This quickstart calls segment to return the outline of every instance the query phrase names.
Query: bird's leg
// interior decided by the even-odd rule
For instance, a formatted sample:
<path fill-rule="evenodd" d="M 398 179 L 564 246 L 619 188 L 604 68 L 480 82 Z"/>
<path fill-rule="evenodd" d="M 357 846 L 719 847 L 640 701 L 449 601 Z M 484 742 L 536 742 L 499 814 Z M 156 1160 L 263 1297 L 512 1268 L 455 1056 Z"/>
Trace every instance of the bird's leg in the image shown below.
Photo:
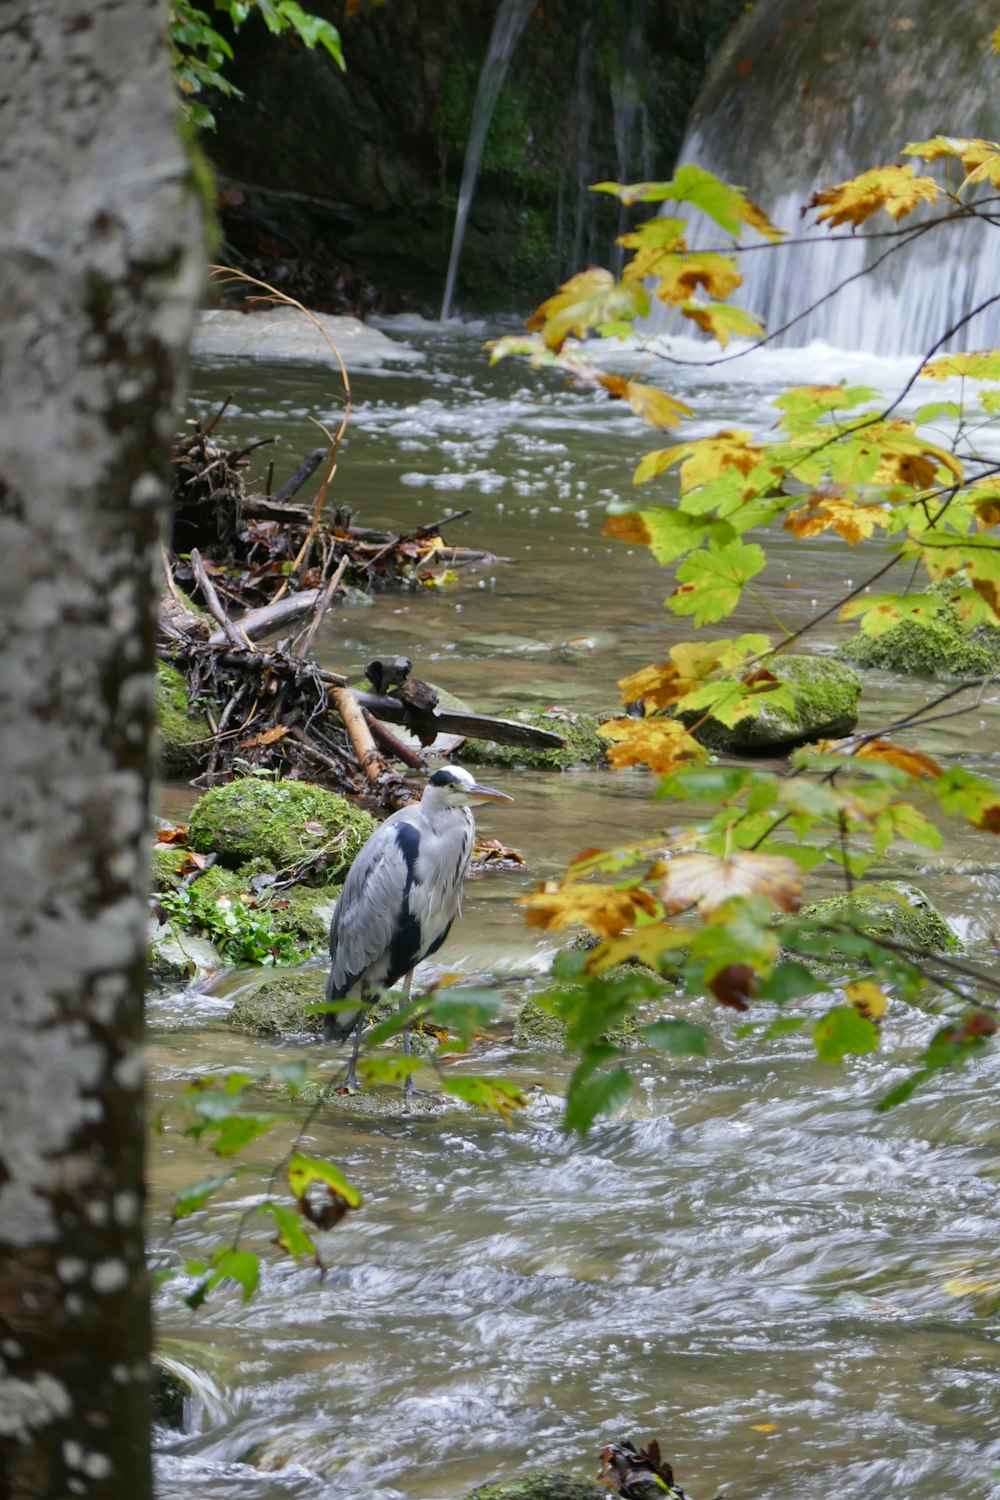
<path fill-rule="evenodd" d="M 412 1054 L 411 1037 L 411 1021 L 407 1020 L 403 1033 L 403 1050 L 405 1058 L 409 1060 Z M 401 1003 L 404 1007 L 408 1002 L 414 972 L 410 969 L 405 978 L 402 992 Z M 411 1072 L 407 1071 L 404 1086 L 404 1096 L 408 1098 L 416 1093 Z"/>
<path fill-rule="evenodd" d="M 360 1048 L 363 1016 L 359 1016 L 358 1022 L 355 1029 L 352 1053 L 344 1085 L 349 1091 L 359 1091 L 360 1087 L 356 1077 L 356 1067 Z"/>

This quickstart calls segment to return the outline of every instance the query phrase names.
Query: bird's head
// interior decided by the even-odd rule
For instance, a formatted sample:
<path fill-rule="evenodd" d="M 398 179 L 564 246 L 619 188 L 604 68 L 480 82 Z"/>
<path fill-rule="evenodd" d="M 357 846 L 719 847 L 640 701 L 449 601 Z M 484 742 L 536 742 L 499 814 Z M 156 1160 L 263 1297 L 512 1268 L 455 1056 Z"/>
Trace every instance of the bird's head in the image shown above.
<path fill-rule="evenodd" d="M 509 802 L 514 800 L 508 795 L 478 783 L 468 771 L 458 766 L 450 766 L 438 770 L 431 776 L 425 788 L 422 800 L 440 807 L 467 807 L 477 802 Z"/>

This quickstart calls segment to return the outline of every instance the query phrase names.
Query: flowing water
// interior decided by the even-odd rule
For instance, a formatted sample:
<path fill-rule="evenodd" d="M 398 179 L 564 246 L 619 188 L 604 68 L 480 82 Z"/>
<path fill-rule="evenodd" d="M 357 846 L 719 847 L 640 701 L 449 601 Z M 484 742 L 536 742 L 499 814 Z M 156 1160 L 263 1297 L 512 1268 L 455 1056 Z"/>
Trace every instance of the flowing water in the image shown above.
<path fill-rule="evenodd" d="M 800 0 L 762 0 L 749 8 L 714 60 L 693 111 L 681 156 L 742 187 L 794 241 L 777 255 L 759 243 L 739 257 L 745 281 L 737 300 L 761 314 L 771 335 L 795 320 L 784 341 L 798 346 L 818 337 L 843 346 L 891 352 L 929 349 L 973 307 L 984 310 L 950 339 L 951 348 L 993 347 L 1000 338 L 996 293 L 1000 259 L 1000 237 L 991 224 L 969 220 L 923 236 L 901 255 L 899 232 L 945 212 L 947 205 L 906 217 L 898 227 L 879 211 L 855 234 L 849 224 L 833 232 L 805 208 L 814 192 L 896 161 L 945 181 L 938 169 L 901 154 L 906 144 L 924 142 L 936 135 L 996 139 L 997 62 L 988 43 L 997 20 L 990 0 L 953 0 L 946 10 L 935 0 L 885 0 L 879 5 L 802 5 Z M 707 225 L 698 247 L 719 246 L 719 233 Z M 964 175 L 954 162 L 947 186 L 956 191 Z M 835 282 L 845 286 L 833 300 L 824 296 Z"/>
<path fill-rule="evenodd" d="M 158 1299 L 159 1332 L 199 1380 L 184 1432 L 159 1435 L 160 1500 L 315 1500 L 359 1494 L 441 1500 L 529 1468 L 592 1470 L 606 1440 L 657 1436 L 695 1500 L 830 1500 L 847 1495 L 963 1500 L 1000 1496 L 1000 1358 L 994 1309 L 1000 1283 L 997 1122 L 991 1057 L 944 1077 L 886 1118 L 872 1107 L 913 1058 L 933 1023 L 918 1014 L 891 1013 L 881 1053 L 837 1069 L 818 1064 L 801 1036 L 762 1044 L 737 1036 L 738 1021 L 703 1002 L 680 1001 L 676 1013 L 706 1020 L 714 1034 L 709 1058 L 643 1061 L 631 1105 L 582 1144 L 561 1134 L 558 1101 L 569 1066 L 557 1052 L 516 1052 L 503 1029 L 473 1065 L 518 1079 L 532 1102 L 512 1124 L 433 1106 L 408 1118 L 328 1110 L 310 1124 L 307 1148 L 336 1160 L 365 1194 L 364 1208 L 323 1239 L 328 1274 L 293 1267 L 269 1248 L 266 1222 L 249 1216 L 243 1237 L 264 1255 L 262 1285 L 249 1305 L 224 1292 L 194 1315 L 182 1303 L 189 1281 L 169 1283 Z M 656 442 L 625 408 L 509 365 L 487 369 L 477 331 L 404 323 L 393 330 L 426 354 L 421 366 L 355 377 L 356 410 L 336 481 L 336 501 L 354 506 L 364 525 L 409 528 L 470 505 L 475 513 L 447 535 L 515 560 L 464 572 L 455 587 L 385 595 L 330 611 L 319 650 L 323 663 L 356 673 L 376 654 L 407 653 L 417 671 L 486 712 L 549 704 L 586 711 L 613 707 L 615 679 L 662 655 L 690 629 L 661 607 L 670 580 L 646 552 L 601 539 L 604 505 L 628 491 L 636 455 Z M 514 899 L 583 847 L 648 832 L 678 816 L 648 799 L 654 782 L 644 773 L 495 771 L 488 777 L 517 800 L 480 816 L 481 828 L 524 851 L 525 869 L 472 880 L 464 914 L 442 955 L 450 969 L 507 976 L 512 1001 L 539 983 L 553 943 L 525 925 Z M 151 1089 L 158 1108 L 205 1072 L 303 1056 L 332 1079 L 344 1064 L 316 1046 L 266 1044 L 227 1030 L 225 995 L 179 993 L 151 1004 Z M 892 387 L 910 367 L 813 347 L 730 368 L 675 371 L 670 382 L 699 408 L 690 431 L 771 424 L 770 398 L 789 380 L 845 378 Z M 227 441 L 281 434 L 283 475 L 315 441 L 307 413 L 326 413 L 327 375 L 303 368 L 199 368 L 193 396 L 206 407 L 235 390 Z M 994 840 L 958 832 L 941 855 L 901 854 L 886 869 L 919 882 L 980 955 L 991 962 L 1000 873 Z M 880 554 L 824 539 L 778 542 L 760 592 L 789 627 L 834 601 Z M 233 1222 L 216 1206 L 164 1229 L 171 1191 L 212 1171 L 189 1143 L 169 1132 L 152 1146 L 152 1244 L 167 1260 L 204 1252 Z M 1000 775 L 994 698 L 964 718 L 943 720 L 912 742 L 940 758 Z M 866 724 L 933 696 L 930 684 L 867 675 Z M 752 602 L 735 621 L 739 629 L 774 627 Z M 164 788 L 164 808 L 182 810 L 187 789 Z M 229 1206 L 253 1209 L 252 1189 L 236 1185 Z M 841 627 L 826 625 L 816 646 L 829 649 Z"/>

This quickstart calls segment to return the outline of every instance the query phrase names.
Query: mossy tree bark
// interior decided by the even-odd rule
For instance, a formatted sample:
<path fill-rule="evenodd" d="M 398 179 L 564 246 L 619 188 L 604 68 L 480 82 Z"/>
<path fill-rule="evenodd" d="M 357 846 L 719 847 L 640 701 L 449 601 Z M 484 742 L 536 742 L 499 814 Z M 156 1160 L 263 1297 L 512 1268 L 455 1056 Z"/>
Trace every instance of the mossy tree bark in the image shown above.
<path fill-rule="evenodd" d="M 161 0 L 7 0 L 0 13 L 0 174 L 6 184 L 0 230 L 0 728 L 0 953 L 0 1491 L 10 1500 L 58 1496 L 149 1497 L 149 1301 L 143 1254 L 142 989 L 146 874 L 142 848 L 148 809 L 155 567 L 175 399 L 201 274 L 200 213 L 178 129 Z"/>

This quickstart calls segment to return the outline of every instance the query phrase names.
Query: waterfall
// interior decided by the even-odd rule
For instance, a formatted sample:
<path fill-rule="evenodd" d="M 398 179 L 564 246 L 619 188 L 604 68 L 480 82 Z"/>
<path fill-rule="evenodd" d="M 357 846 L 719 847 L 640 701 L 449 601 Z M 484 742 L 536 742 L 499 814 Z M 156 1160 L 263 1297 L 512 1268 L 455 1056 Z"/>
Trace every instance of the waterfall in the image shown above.
<path fill-rule="evenodd" d="M 487 133 L 512 54 L 537 0 L 501 0 L 494 22 L 486 55 L 479 78 L 464 161 L 457 209 L 440 315 L 442 322 L 450 316 L 455 285 L 467 221 Z"/>
<path fill-rule="evenodd" d="M 768 332 L 778 329 L 854 275 L 859 277 L 797 322 L 779 341 L 800 346 L 814 339 L 887 355 L 928 351 L 963 314 L 1000 290 L 1000 228 L 972 221 L 929 233 L 861 276 L 895 241 L 870 237 L 897 227 L 883 210 L 869 219 L 859 237 L 814 226 L 815 214 L 800 215 L 811 194 L 876 166 L 910 160 L 916 173 L 941 173 L 899 153 L 903 144 L 940 134 L 996 139 L 999 130 L 994 98 L 1000 86 L 1000 59 L 991 53 L 990 38 L 997 19 L 992 0 L 952 0 L 943 19 L 939 0 L 886 0 L 877 7 L 826 3 L 803 7 L 800 0 L 758 0 L 715 57 L 691 117 L 681 157 L 744 187 L 775 223 L 806 243 L 775 250 L 755 249 L 739 258 L 745 280 L 734 300 L 764 316 Z M 948 348 L 975 348 L 1000 343 L 1000 312 L 992 306 L 949 341 Z M 700 227 L 690 243 L 704 247 L 710 237 Z M 917 223 L 926 214 L 906 217 L 900 228 Z"/>

